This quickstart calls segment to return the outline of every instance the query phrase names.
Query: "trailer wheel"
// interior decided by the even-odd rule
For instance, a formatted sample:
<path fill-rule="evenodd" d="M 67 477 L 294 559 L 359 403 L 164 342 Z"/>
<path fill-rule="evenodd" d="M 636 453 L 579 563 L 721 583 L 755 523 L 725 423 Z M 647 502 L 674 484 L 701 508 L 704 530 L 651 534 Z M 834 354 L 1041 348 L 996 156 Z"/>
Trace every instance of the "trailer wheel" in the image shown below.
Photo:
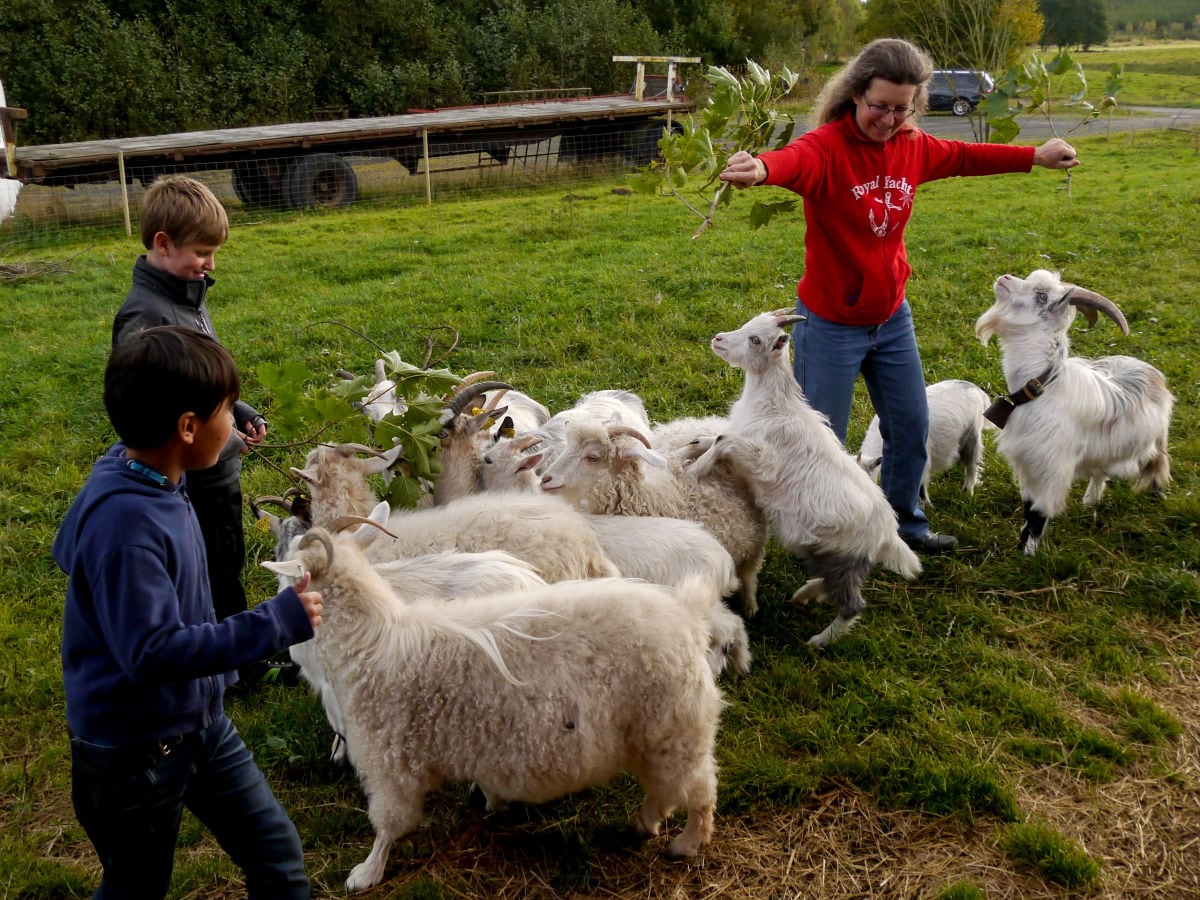
<path fill-rule="evenodd" d="M 278 163 L 271 161 L 250 161 L 235 163 L 232 173 L 232 184 L 236 195 L 245 205 L 273 208 L 281 208 L 288 205 L 284 200 L 283 171 Z"/>
<path fill-rule="evenodd" d="M 663 120 L 654 120 L 640 125 L 626 135 L 622 155 L 626 164 L 638 167 L 649 165 L 653 160 L 661 157 L 658 143 L 662 136 L 667 123 Z M 672 122 L 672 132 L 682 133 L 682 127 Z"/>
<path fill-rule="evenodd" d="M 350 205 L 355 202 L 357 195 L 357 178 L 351 166 L 340 157 L 333 154 L 321 153 L 298 157 L 286 178 L 287 194 L 292 208 L 303 209 L 318 205 L 330 208 Z"/>

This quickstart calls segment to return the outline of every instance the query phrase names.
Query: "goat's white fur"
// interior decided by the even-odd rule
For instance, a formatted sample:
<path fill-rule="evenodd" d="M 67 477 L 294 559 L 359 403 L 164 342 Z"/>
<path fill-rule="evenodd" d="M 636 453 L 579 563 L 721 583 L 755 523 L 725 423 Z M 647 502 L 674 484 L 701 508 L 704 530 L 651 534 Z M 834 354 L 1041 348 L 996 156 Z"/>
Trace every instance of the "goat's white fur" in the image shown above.
<path fill-rule="evenodd" d="M 626 433 L 629 425 L 607 425 L 584 417 L 567 425 L 565 447 L 542 476 L 542 491 L 555 493 L 581 509 L 597 514 L 659 516 L 692 519 L 707 528 L 733 557 L 741 587 L 743 608 L 748 616 L 756 612 L 757 574 L 765 556 L 766 522 L 738 478 L 721 471 L 700 479 L 689 476 L 678 461 L 646 447 L 639 439 Z"/>
<path fill-rule="evenodd" d="M 739 473 L 785 549 L 804 558 L 810 574 L 821 580 L 804 586 L 793 595 L 798 602 L 823 593 L 833 598 L 839 606 L 838 618 L 809 642 L 822 647 L 847 632 L 864 607 L 860 587 L 873 564 L 880 563 L 910 579 L 922 571 L 918 558 L 899 536 L 896 517 L 881 490 L 843 448 L 825 418 L 810 407 L 792 373 L 786 328 L 799 319 L 787 309 L 757 315 L 736 331 L 717 334 L 710 343 L 715 354 L 745 373 L 744 389 L 729 411 L 729 431 L 720 435 L 689 469 L 701 478 L 722 463 Z"/>
<path fill-rule="evenodd" d="M 688 808 L 687 825 L 669 846 L 671 855 L 692 856 L 711 838 L 717 784 L 714 745 L 722 701 L 708 666 L 705 612 L 714 601 L 705 586 L 673 592 L 661 587 L 623 579 L 573 582 L 445 604 L 397 602 L 394 591 L 366 564 L 352 539 L 339 535 L 331 560 L 319 540 L 301 541 L 294 554 L 325 599 L 324 622 L 315 635 L 345 718 L 350 757 L 362 781 L 376 838 L 368 857 L 351 871 L 345 887 L 355 892 L 381 881 L 392 842 L 419 824 L 425 795 L 447 782 L 475 781 L 492 806 L 510 801 L 541 802 L 608 781 L 622 771 L 632 771 L 645 785 L 646 797 L 633 822 L 642 833 L 655 836 L 673 808 Z"/>
<path fill-rule="evenodd" d="M 1008 390 L 1015 393 L 1033 378 L 1044 378 L 1044 391 L 1036 400 L 1015 407 L 999 436 L 997 448 L 1013 469 L 1025 506 L 1026 516 L 1020 542 L 1026 554 L 1034 554 L 1048 520 L 1064 509 L 1072 481 L 1089 479 L 1084 504 L 1098 504 L 1109 478 L 1134 479 L 1134 490 L 1165 488 L 1171 481 L 1167 435 L 1174 401 L 1162 373 L 1144 361 L 1124 355 L 1089 359 L 1069 356 L 1068 330 L 1080 307 L 1093 323 L 1098 309 L 1108 315 L 1127 333 L 1124 317 L 1108 299 L 1061 280 L 1057 273 L 1039 268 L 1024 279 L 1005 273 L 994 284 L 995 303 L 976 320 L 975 334 L 985 345 L 996 335 L 1003 354 L 1003 369 Z"/>
<path fill-rule="evenodd" d="M 920 488 L 921 502 L 929 503 L 928 488 L 931 477 L 960 463 L 963 468 L 963 489 L 972 495 L 980 479 L 984 458 L 983 430 L 996 427 L 982 417 L 991 400 L 983 389 L 968 381 L 955 379 L 937 382 L 927 387 L 929 422 L 927 441 L 927 461 Z M 883 440 L 877 414 L 871 420 L 857 455 L 858 463 L 877 480 L 883 453 Z"/>

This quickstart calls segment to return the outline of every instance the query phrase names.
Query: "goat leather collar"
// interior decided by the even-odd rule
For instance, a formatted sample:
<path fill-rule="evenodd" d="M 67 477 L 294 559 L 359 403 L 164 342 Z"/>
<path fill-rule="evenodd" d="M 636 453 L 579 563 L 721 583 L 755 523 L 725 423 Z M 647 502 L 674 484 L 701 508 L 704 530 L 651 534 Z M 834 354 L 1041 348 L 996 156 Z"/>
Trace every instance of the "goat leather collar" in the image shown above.
<path fill-rule="evenodd" d="M 1042 394 L 1046 386 L 1052 379 L 1054 371 L 1052 366 L 1045 371 L 1039 376 L 1029 380 L 1018 390 L 1006 395 L 997 398 L 983 414 L 986 419 L 994 424 L 998 428 L 1003 429 L 1011 413 L 1016 407 L 1032 401 Z"/>

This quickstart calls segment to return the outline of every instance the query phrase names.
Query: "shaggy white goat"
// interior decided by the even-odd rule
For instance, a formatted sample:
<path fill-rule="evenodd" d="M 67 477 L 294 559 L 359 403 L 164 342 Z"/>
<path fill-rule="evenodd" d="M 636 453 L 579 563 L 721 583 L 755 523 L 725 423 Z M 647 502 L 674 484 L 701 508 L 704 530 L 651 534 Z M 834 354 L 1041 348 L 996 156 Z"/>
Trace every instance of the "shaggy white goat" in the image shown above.
<path fill-rule="evenodd" d="M 994 283 L 995 303 L 976 320 L 975 333 L 985 346 L 995 334 L 1002 349 L 1004 374 L 1010 394 L 997 402 L 989 412 L 1002 427 L 997 446 L 1014 471 L 1024 503 L 1024 521 L 1019 541 L 1026 554 L 1034 553 L 1049 519 L 1063 510 L 1073 480 L 1089 478 L 1084 504 L 1098 504 L 1109 477 L 1135 479 L 1134 490 L 1162 489 L 1171 481 L 1167 434 L 1174 401 L 1161 372 L 1146 362 L 1125 355 L 1086 359 L 1069 356 L 1068 330 L 1079 308 L 1093 325 L 1099 311 L 1112 318 L 1126 335 L 1129 328 L 1121 311 L 1106 297 L 1061 280 L 1057 273 L 1038 269 L 1024 279 L 1006 273 Z"/>
<path fill-rule="evenodd" d="M 607 782 L 624 770 L 638 776 L 647 794 L 633 822 L 641 834 L 656 835 L 673 808 L 687 808 L 687 824 L 668 848 L 672 856 L 692 856 L 711 839 L 717 780 L 714 747 L 722 702 L 706 660 L 707 630 L 704 614 L 715 598 L 622 579 L 567 583 L 445 604 L 398 603 L 393 590 L 365 563 L 353 540 L 316 529 L 300 539 L 291 562 L 266 564 L 274 571 L 297 578 L 306 570 L 325 600 L 324 622 L 315 635 L 345 718 L 350 757 L 362 782 L 376 836 L 369 856 L 352 870 L 345 885 L 350 892 L 366 889 L 381 881 L 392 843 L 420 824 L 425 794 L 448 782 L 474 781 L 494 807 L 513 800 L 538 803 Z"/>
<path fill-rule="evenodd" d="M 787 308 L 757 315 L 736 331 L 717 334 L 710 345 L 718 356 L 746 373 L 743 393 L 730 409 L 730 431 L 721 434 L 689 470 L 702 478 L 722 461 L 741 474 L 783 548 L 802 557 L 812 580 L 793 595 L 799 601 L 820 594 L 830 596 L 838 605 L 838 616 L 826 629 L 809 639 L 814 646 L 823 646 L 849 631 L 865 606 L 860 587 L 873 564 L 880 563 L 910 579 L 922 571 L 918 558 L 899 536 L 896 517 L 879 487 L 845 451 L 824 417 L 810 407 L 792 373 L 786 328 L 802 319 Z"/>
<path fill-rule="evenodd" d="M 929 414 L 929 427 L 927 439 L 927 462 L 920 488 L 920 500 L 929 504 L 928 488 L 931 477 L 959 463 L 964 471 L 963 489 L 972 495 L 979 481 L 984 459 L 983 430 L 996 427 L 982 417 L 991 400 L 983 389 L 966 380 L 944 380 L 928 386 L 926 390 Z M 858 463 L 877 480 L 883 454 L 883 440 L 880 429 L 880 421 L 877 415 L 872 418 L 857 455 Z"/>
<path fill-rule="evenodd" d="M 527 563 L 503 552 L 460 553 L 448 552 L 378 564 L 373 568 L 393 590 L 402 602 L 448 601 L 503 592 L 536 589 L 546 584 Z M 300 666 L 301 674 L 319 698 L 335 736 L 330 754 L 331 761 L 340 762 L 346 759 L 345 719 L 332 686 L 317 642 L 311 639 L 288 648 L 291 658 Z M 723 660 L 732 653 L 722 646 L 713 652 L 714 659 Z M 280 590 L 288 583 L 281 575 Z"/>
<path fill-rule="evenodd" d="M 622 424 L 605 424 L 582 417 L 567 425 L 565 447 L 542 475 L 541 491 L 556 494 L 592 514 L 660 516 L 697 520 L 717 538 L 733 558 L 741 587 L 743 610 L 750 616 L 757 610 L 756 596 L 757 576 L 765 554 L 766 521 L 738 479 L 715 472 L 709 477 L 695 478 L 685 473 L 680 463 L 649 448 L 649 439 L 638 429 Z"/>

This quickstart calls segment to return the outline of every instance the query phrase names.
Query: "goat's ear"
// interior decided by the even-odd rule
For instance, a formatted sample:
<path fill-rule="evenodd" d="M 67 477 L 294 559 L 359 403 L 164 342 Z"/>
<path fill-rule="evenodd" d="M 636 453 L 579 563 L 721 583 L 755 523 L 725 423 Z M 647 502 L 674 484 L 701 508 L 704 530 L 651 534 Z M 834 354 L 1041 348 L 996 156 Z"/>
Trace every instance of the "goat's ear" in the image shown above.
<path fill-rule="evenodd" d="M 272 572 L 276 575 L 297 580 L 303 576 L 305 570 L 303 564 L 300 560 L 288 560 L 280 562 L 270 561 L 264 561 L 260 562 L 260 566 Z"/>
<path fill-rule="evenodd" d="M 666 468 L 668 465 L 668 461 L 662 454 L 638 444 L 633 444 L 622 449 L 619 454 L 623 459 L 638 458 L 653 466 L 660 468 Z"/>
<path fill-rule="evenodd" d="M 882 457 L 868 457 L 864 458 L 860 454 L 857 458 L 860 467 L 869 474 L 873 473 L 877 469 L 881 466 Z"/>
<path fill-rule="evenodd" d="M 545 455 L 542 451 L 522 458 L 516 470 L 518 473 L 535 467 L 542 462 Z"/>
<path fill-rule="evenodd" d="M 401 444 L 397 444 L 388 450 L 383 452 L 382 456 L 363 461 L 363 472 L 367 475 L 380 473 L 386 471 L 399 457 L 403 452 L 403 448 Z"/>
<path fill-rule="evenodd" d="M 352 535 L 360 549 L 366 548 L 382 533 L 379 528 L 364 526 L 359 526 Z M 381 527 L 386 528 L 387 523 L 390 516 L 390 505 L 386 500 L 380 502 L 372 509 L 367 518 Z"/>
<path fill-rule="evenodd" d="M 271 513 L 256 506 L 252 505 L 252 509 L 255 515 L 260 528 L 266 528 L 271 534 L 277 538 L 280 536 L 282 523 L 280 518 Z"/>
<path fill-rule="evenodd" d="M 784 332 L 779 335 L 776 339 L 773 348 L 775 352 L 787 347 L 789 339 L 788 333 Z"/>

